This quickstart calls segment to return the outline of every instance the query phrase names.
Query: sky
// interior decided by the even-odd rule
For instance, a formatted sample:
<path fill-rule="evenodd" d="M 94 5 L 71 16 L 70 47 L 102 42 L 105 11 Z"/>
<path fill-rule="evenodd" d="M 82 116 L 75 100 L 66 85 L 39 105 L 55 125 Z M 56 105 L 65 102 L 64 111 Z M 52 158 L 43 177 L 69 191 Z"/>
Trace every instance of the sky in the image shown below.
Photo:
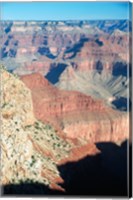
<path fill-rule="evenodd" d="M 1 10 L 1 18 L 4 20 L 78 20 L 97 19 L 128 19 L 129 13 L 129 2 L 22 2 L 2 2 L 1 4 L 0 2 Z"/>

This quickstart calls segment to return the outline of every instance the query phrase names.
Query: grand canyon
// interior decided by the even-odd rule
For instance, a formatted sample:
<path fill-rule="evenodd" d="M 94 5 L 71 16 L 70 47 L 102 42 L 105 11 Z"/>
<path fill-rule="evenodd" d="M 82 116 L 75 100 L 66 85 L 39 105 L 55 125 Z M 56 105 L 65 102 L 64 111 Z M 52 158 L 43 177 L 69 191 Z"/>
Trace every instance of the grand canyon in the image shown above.
<path fill-rule="evenodd" d="M 3 190 L 4 194 L 25 194 L 74 195 L 99 195 L 124 196 L 128 195 L 127 186 L 127 148 L 130 144 L 130 134 L 131 94 L 130 90 L 131 74 L 131 53 L 130 49 L 131 39 L 131 25 L 129 21 L 125 20 L 68 20 L 64 21 L 2 21 L 0 34 L 1 52 L 1 118 L 2 124 L 1 149 L 2 153 L 1 158 L 1 170 Z"/>

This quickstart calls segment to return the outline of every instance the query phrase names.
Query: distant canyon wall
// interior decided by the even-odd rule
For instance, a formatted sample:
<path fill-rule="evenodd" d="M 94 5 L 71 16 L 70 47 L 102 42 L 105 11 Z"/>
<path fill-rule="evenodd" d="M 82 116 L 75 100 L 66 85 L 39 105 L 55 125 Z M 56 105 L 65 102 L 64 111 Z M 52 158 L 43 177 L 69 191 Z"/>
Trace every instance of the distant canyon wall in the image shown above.
<path fill-rule="evenodd" d="M 129 56 L 127 50 L 129 46 L 130 32 L 128 29 L 128 22 L 123 20 L 117 21 L 108 21 L 104 20 L 101 27 L 101 21 L 85 21 L 45 22 L 10 22 L 6 21 L 2 23 L 1 30 L 2 34 L 0 37 L 1 43 L 2 45 L 1 54 L 3 62 L 7 65 L 7 68 L 14 71 L 18 74 L 26 74 L 34 72 L 40 72 L 44 75 L 48 75 L 47 74 L 53 66 L 54 63 L 57 67 L 56 63 L 64 64 L 72 66 L 78 70 L 83 70 L 96 69 L 99 71 L 106 69 L 113 70 L 114 66 L 116 67 L 120 63 L 122 63 L 124 67 L 127 67 L 129 60 Z M 10 58 L 10 62 L 9 64 L 8 58 Z"/>

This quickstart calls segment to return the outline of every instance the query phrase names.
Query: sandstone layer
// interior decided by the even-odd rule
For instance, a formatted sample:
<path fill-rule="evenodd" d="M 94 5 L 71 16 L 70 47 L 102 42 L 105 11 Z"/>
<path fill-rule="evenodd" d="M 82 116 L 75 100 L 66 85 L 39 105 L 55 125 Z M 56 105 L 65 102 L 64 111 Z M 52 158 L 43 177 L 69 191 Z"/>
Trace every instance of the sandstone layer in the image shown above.
<path fill-rule="evenodd" d="M 93 142 L 109 141 L 114 142 L 121 142 L 129 137 L 128 135 L 129 131 L 129 118 L 128 113 L 118 111 L 107 106 L 104 101 L 97 100 L 92 98 L 93 97 L 88 96 L 76 91 L 68 91 L 60 90 L 55 87 L 51 84 L 40 74 L 35 74 L 31 75 L 22 76 L 21 79 L 31 90 L 32 94 L 34 111 L 36 118 L 44 122 L 47 122 L 54 125 L 58 130 L 63 130 L 66 137 L 71 138 L 77 138 Z"/>

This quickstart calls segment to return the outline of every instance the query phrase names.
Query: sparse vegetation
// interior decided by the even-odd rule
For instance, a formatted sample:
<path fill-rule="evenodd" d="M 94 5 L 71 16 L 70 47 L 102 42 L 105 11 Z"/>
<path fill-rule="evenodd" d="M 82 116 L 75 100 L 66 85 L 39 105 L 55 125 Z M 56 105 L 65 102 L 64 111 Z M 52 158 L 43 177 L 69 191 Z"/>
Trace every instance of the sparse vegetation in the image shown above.
<path fill-rule="evenodd" d="M 7 70 L 5 66 L 1 64 L 0 65 L 0 70 Z"/>
<path fill-rule="evenodd" d="M 4 102 L 2 106 L 2 108 L 4 108 L 9 104 L 6 102 Z"/>
<path fill-rule="evenodd" d="M 63 139 L 57 136 L 57 132 L 52 126 L 48 124 L 44 124 L 40 121 L 36 121 L 33 125 L 29 125 L 25 126 L 23 122 L 25 120 L 24 113 L 23 105 L 22 105 L 22 113 L 15 112 L 19 109 L 21 112 L 21 109 L 18 102 L 17 106 L 18 106 L 17 110 L 16 108 L 16 103 L 19 99 L 15 99 L 17 94 L 15 94 L 14 98 L 9 98 L 9 102 L 3 103 L 2 107 L 5 113 L 2 114 L 2 117 L 6 116 L 5 117 L 10 120 L 4 120 L 7 122 L 3 125 L 4 129 L 4 132 L 7 131 L 8 137 L 4 139 L 5 142 L 8 150 L 11 149 L 9 156 L 11 164 L 10 170 L 8 170 L 8 174 L 13 174 L 10 179 L 10 183 L 22 183 L 28 180 L 29 182 L 34 181 L 38 181 L 46 184 L 50 184 L 49 178 L 40 177 L 42 176 L 38 172 L 39 167 L 43 166 L 49 171 L 54 174 L 58 174 L 58 171 L 56 167 L 56 162 L 53 157 L 58 161 L 68 153 L 68 149 L 62 148 Z M 14 95 L 18 83 L 14 83 L 14 77 L 12 80 L 12 76 L 6 76 L 8 80 L 5 80 L 4 84 L 8 86 L 11 80 L 10 87 L 6 87 L 10 92 L 10 96 Z M 31 140 L 26 136 L 30 136 L 33 142 L 38 145 L 38 150 L 40 147 L 40 152 L 34 151 L 34 149 L 31 145 Z M 27 97 L 27 90 L 22 91 L 24 86 L 20 84 L 20 93 Z M 25 110 L 25 114 L 29 112 L 28 110 Z M 10 127 L 11 134 L 8 132 Z M 24 99 L 24 106 L 25 104 L 25 97 Z M 14 109 L 10 109 L 11 106 Z M 46 151 L 46 156 L 44 155 Z M 33 154 L 30 156 L 31 152 Z M 16 170 L 15 174 L 14 170 Z M 15 87 L 15 91 L 14 88 L 12 88 Z"/>

